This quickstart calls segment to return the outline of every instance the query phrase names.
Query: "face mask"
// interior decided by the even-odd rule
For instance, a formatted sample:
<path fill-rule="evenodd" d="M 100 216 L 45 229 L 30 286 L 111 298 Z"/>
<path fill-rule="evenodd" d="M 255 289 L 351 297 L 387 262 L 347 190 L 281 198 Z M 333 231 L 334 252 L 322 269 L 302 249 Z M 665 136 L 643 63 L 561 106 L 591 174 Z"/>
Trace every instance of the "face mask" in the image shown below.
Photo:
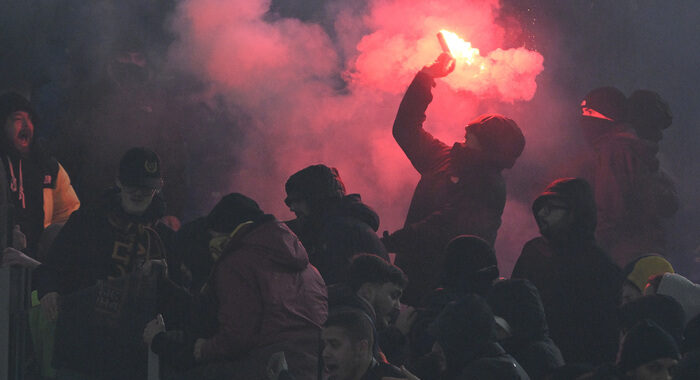
<path fill-rule="evenodd" d="M 240 229 L 246 225 L 254 223 L 252 221 L 248 221 L 238 225 L 229 235 L 225 235 L 213 237 L 209 242 L 209 250 L 213 260 L 216 262 L 218 260 L 232 238 L 238 233 Z"/>

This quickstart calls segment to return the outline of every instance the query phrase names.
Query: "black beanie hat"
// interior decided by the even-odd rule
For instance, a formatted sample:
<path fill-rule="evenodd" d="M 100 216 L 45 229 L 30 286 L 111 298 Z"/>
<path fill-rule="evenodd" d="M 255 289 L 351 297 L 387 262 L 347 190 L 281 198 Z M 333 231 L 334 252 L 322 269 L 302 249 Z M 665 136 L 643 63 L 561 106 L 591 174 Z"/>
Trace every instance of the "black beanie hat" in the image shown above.
<path fill-rule="evenodd" d="M 493 313 L 484 299 L 478 295 L 468 294 L 459 301 L 449 303 L 429 326 L 428 331 L 440 345 L 448 359 L 459 357 L 463 359 L 472 359 L 485 345 L 494 341 L 494 330 L 495 322 Z"/>
<path fill-rule="evenodd" d="M 35 113 L 33 108 L 30 102 L 26 98 L 19 94 L 15 92 L 8 92 L 0 95 L 0 120 L 3 126 L 7 118 L 13 113 L 19 111 L 24 111 L 28 113 L 32 119 L 34 119 Z"/>
<path fill-rule="evenodd" d="M 594 89 L 585 96 L 581 104 L 583 116 L 588 116 L 601 119 L 606 119 L 615 122 L 623 122 L 627 120 L 628 105 L 626 96 L 618 88 L 608 86 Z"/>
<path fill-rule="evenodd" d="M 445 250 L 442 278 L 442 285 L 446 287 L 453 287 L 463 291 L 475 291 L 479 292 L 480 284 L 491 284 L 493 280 L 497 278 L 499 274 L 495 252 L 488 242 L 478 236 L 470 235 L 461 235 L 454 238 L 446 245 Z"/>
<path fill-rule="evenodd" d="M 683 308 L 676 300 L 669 296 L 658 294 L 642 296 L 619 307 L 619 315 L 620 327 L 624 330 L 629 330 L 643 320 L 648 319 L 654 322 L 672 336 L 679 346 L 682 344 L 683 331 L 685 322 L 685 313 Z"/>
<path fill-rule="evenodd" d="M 621 343 L 620 351 L 618 355 L 617 365 L 623 372 L 627 372 L 647 363 L 658 359 L 667 358 L 680 359 L 679 349 L 674 340 L 669 334 L 653 322 L 647 319 L 639 323 L 625 335 Z"/>
<path fill-rule="evenodd" d="M 340 177 L 337 169 L 320 164 L 310 166 L 303 169 L 290 176 L 285 185 L 285 189 L 287 194 L 285 201 L 287 205 L 296 200 L 304 200 L 310 202 L 329 199 L 341 199 L 345 194 L 345 187 Z"/>
<path fill-rule="evenodd" d="M 525 146 L 525 139 L 521 130 L 515 121 L 500 114 L 491 113 L 482 115 L 469 122 L 465 129 L 466 134 L 472 132 L 477 136 L 479 143 L 482 147 L 484 152 L 487 153 L 491 161 L 501 168 L 511 168 L 514 164 L 516 160 L 521 154 Z"/>
<path fill-rule="evenodd" d="M 247 221 L 254 221 L 260 216 L 264 214 L 256 202 L 252 199 L 239 193 L 232 193 L 223 197 L 215 206 L 206 218 L 208 228 L 218 232 L 231 232 L 240 224 Z"/>

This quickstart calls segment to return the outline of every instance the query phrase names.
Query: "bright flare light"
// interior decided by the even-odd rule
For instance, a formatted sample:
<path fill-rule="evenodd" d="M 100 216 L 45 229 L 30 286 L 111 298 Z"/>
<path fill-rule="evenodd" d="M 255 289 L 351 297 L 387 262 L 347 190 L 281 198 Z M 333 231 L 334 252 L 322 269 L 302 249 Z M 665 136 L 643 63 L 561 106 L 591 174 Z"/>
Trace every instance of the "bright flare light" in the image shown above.
<path fill-rule="evenodd" d="M 454 58 L 459 62 L 465 62 L 469 65 L 473 64 L 475 60 L 480 54 L 479 49 L 472 47 L 471 43 L 464 40 L 454 33 L 444 29 L 440 31 L 444 37 L 447 44 Z"/>

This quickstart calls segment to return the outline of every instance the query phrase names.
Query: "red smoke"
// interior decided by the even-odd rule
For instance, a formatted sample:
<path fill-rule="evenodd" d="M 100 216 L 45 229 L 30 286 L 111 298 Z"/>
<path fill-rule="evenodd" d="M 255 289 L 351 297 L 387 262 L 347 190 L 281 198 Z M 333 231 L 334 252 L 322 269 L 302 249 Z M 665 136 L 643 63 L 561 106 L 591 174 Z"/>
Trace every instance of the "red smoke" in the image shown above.
<path fill-rule="evenodd" d="M 331 10 L 334 39 L 319 25 L 292 19 L 262 20 L 271 2 L 262 0 L 184 0 L 173 23 L 181 41 L 171 52 L 174 62 L 210 82 L 212 92 L 223 94 L 232 106 L 243 110 L 250 119 L 245 136 L 216 136 L 233 141 L 246 138 L 245 150 L 231 152 L 231 159 L 239 163 L 240 171 L 231 174 L 230 191 L 240 191 L 258 200 L 264 209 L 283 218 L 291 216 L 284 203 L 284 183 L 290 174 L 310 164 L 323 163 L 338 168 L 349 192 L 360 192 L 367 203 L 378 211 L 382 219 L 381 229 L 394 230 L 402 225 L 418 176 L 391 136 L 392 123 L 403 93 L 415 73 L 439 55 L 440 47 L 434 35 L 442 29 L 453 31 L 480 50 L 472 65 L 460 64 L 450 76 L 439 81 L 433 92 L 435 99 L 428 111 L 426 129 L 447 143 L 463 139 L 465 123 L 486 109 L 498 112 L 498 104 L 532 99 L 536 89 L 535 77 L 543 70 L 541 55 L 525 48 L 501 50 L 506 31 L 495 22 L 500 7 L 497 0 L 468 1 L 464 0 L 417 1 L 411 0 L 375 0 L 365 9 L 353 9 L 353 2 L 336 2 Z M 336 91 L 339 75 L 348 83 L 346 91 Z"/>

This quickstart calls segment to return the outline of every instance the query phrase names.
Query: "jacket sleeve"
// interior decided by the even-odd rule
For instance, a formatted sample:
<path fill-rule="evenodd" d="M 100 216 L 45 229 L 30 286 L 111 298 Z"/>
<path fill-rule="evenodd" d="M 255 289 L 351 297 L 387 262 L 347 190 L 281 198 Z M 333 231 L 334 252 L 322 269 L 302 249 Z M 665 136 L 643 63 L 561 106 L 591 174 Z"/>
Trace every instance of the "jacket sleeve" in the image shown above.
<path fill-rule="evenodd" d="M 82 215 L 76 213 L 71 216 L 58 234 L 51 246 L 45 262 L 36 269 L 33 278 L 40 299 L 45 293 L 56 292 L 62 294 L 77 290 L 79 281 L 86 281 L 85 277 L 92 273 L 86 273 L 90 264 L 85 262 L 83 255 L 85 250 L 90 250 L 85 246 L 85 242 L 79 238 L 94 233 L 83 221 Z"/>
<path fill-rule="evenodd" d="M 70 215 L 80 207 L 80 202 L 71 184 L 70 179 L 66 171 L 59 163 L 55 189 L 46 188 L 44 192 L 50 192 L 50 196 L 45 195 L 45 210 L 44 227 L 57 223 L 65 223 L 68 219 Z"/>
<path fill-rule="evenodd" d="M 423 124 L 427 107 L 432 100 L 431 88 L 435 83 L 433 79 L 427 75 L 419 72 L 409 86 L 400 105 L 393 127 L 393 136 L 397 142 L 418 172 L 422 174 L 434 167 L 450 148 L 423 129 Z"/>
<path fill-rule="evenodd" d="M 194 355 L 194 347 L 195 337 L 183 331 L 173 331 L 161 332 L 154 337 L 151 346 L 151 351 L 157 354 L 162 361 L 164 361 L 174 368 L 180 370 L 187 370 L 196 366 Z"/>
<path fill-rule="evenodd" d="M 205 342 L 202 348 L 202 357 L 204 361 L 224 359 L 232 359 L 249 350 L 253 347 L 255 337 L 260 328 L 262 316 L 262 302 L 254 274 L 250 272 L 248 263 L 238 263 L 235 257 L 229 257 L 227 261 L 221 264 L 216 274 L 217 295 L 219 304 L 218 319 L 218 330 L 216 334 Z"/>

